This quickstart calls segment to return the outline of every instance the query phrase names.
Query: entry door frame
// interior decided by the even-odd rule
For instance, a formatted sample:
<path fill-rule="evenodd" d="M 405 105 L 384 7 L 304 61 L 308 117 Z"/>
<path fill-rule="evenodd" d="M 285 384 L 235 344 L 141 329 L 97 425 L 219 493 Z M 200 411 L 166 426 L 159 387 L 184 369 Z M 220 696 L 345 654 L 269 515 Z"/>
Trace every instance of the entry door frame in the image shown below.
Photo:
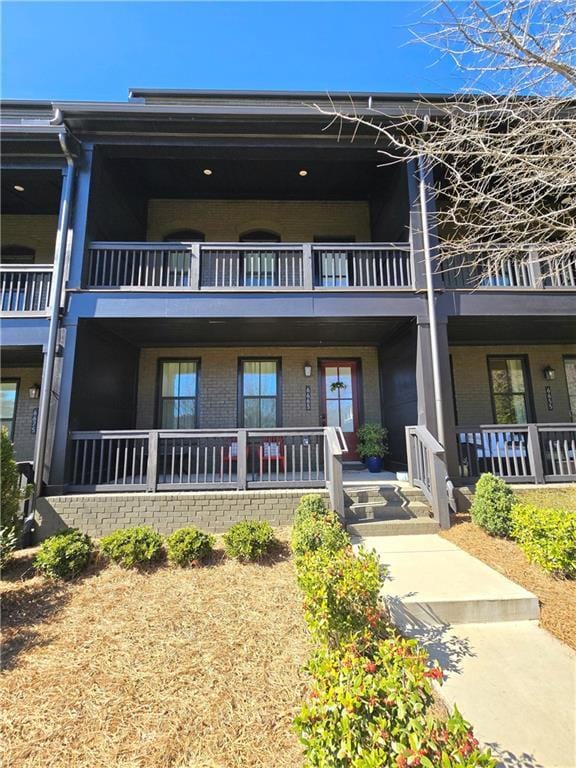
<path fill-rule="evenodd" d="M 363 422 L 364 413 L 363 388 L 362 358 L 356 357 L 323 357 L 317 359 L 318 377 L 318 395 L 319 423 L 323 426 L 325 426 L 326 409 L 325 404 L 326 400 L 325 395 L 325 378 L 324 367 L 329 366 L 340 366 L 351 365 L 355 366 L 356 376 L 353 375 L 353 411 L 356 431 Z M 352 451 L 344 455 L 344 458 L 350 458 Z"/>

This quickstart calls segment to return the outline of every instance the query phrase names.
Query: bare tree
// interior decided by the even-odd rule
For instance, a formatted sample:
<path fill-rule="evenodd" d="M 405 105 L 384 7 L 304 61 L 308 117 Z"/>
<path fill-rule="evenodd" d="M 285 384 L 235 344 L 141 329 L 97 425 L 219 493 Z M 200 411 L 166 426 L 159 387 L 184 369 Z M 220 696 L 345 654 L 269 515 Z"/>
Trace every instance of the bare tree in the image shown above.
<path fill-rule="evenodd" d="M 314 105 L 331 118 L 330 125 L 338 124 L 340 135 L 353 137 L 368 126 L 385 148 L 380 149 L 388 163 L 412 157 L 423 158 L 433 166 L 437 196 L 438 261 L 443 271 L 458 272 L 466 264 L 466 277 L 476 283 L 523 284 L 538 275 L 555 286 L 576 285 L 576 7 L 573 0 L 502 0 L 485 4 L 477 0 L 465 3 L 442 0 L 426 17 L 427 28 L 415 37 L 452 58 L 467 78 L 466 90 L 444 100 L 420 100 L 396 118 L 374 110 L 363 111 Z"/>

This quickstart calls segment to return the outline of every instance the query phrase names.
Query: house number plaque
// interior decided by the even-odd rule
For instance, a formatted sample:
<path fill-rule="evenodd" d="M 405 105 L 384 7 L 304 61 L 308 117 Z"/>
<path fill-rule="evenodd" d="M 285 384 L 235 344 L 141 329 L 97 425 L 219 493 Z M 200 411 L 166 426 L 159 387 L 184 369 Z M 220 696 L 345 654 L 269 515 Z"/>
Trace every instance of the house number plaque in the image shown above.
<path fill-rule="evenodd" d="M 545 386 L 545 391 L 546 403 L 548 411 L 553 411 L 554 408 L 553 403 L 551 388 L 550 386 Z"/>
<path fill-rule="evenodd" d="M 38 408 L 34 408 L 32 411 L 31 420 L 31 434 L 35 435 L 37 431 L 38 413 Z"/>
<path fill-rule="evenodd" d="M 308 385 L 306 385 L 305 390 L 305 408 L 306 412 L 311 410 L 311 387 Z"/>

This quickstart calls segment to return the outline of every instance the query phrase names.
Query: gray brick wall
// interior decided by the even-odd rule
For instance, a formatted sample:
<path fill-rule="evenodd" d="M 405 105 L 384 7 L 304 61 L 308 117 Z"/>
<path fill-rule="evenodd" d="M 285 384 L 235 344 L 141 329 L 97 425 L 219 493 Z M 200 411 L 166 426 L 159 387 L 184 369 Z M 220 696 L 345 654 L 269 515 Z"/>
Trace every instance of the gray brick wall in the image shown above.
<path fill-rule="evenodd" d="M 138 525 L 149 525 L 162 534 L 168 534 L 180 528 L 192 525 L 208 532 L 221 533 L 235 523 L 245 519 L 266 520 L 277 527 L 290 525 L 300 497 L 305 493 L 318 492 L 328 501 L 328 493 L 323 490 L 306 491 L 289 489 L 236 492 L 201 492 L 165 494 L 100 494 L 45 497 L 38 500 L 38 524 L 37 537 L 40 541 L 66 527 L 75 527 L 95 538 L 106 535 L 118 529 Z"/>
<path fill-rule="evenodd" d="M 240 234 L 253 229 L 266 229 L 279 233 L 283 242 L 312 242 L 315 236 L 355 236 L 357 242 L 369 242 L 371 238 L 369 205 L 364 201 L 306 201 L 234 200 L 164 200 L 157 199 L 149 201 L 147 237 L 149 241 L 161 241 L 164 235 L 179 229 L 189 228 L 203 231 L 208 242 L 238 242 Z"/>
<path fill-rule="evenodd" d="M 1 216 L 1 241 L 3 246 L 16 245 L 31 247 L 35 249 L 36 253 L 35 263 L 53 263 L 58 217 L 53 215 L 18 215 L 6 214 Z"/>
<path fill-rule="evenodd" d="M 2 379 L 17 379 L 19 383 L 15 417 L 14 442 L 15 456 L 18 461 L 24 461 L 33 460 L 36 435 L 32 434 L 33 414 L 34 410 L 38 408 L 39 400 L 30 400 L 28 392 L 32 384 L 41 384 L 42 368 L 4 368 L 2 372 Z"/>
<path fill-rule="evenodd" d="M 181 348 L 143 349 L 140 356 L 136 428 L 145 429 L 153 428 L 157 394 L 157 382 L 158 360 L 162 358 L 200 358 L 201 362 L 199 385 L 199 428 L 235 428 L 237 424 L 237 379 L 238 357 L 282 357 L 282 427 L 308 427 L 319 426 L 319 404 L 317 362 L 319 358 L 362 358 L 362 395 L 365 421 L 380 421 L 380 405 L 377 349 L 370 347 L 326 347 L 321 350 L 302 347 L 244 347 L 239 348 Z M 305 385 L 311 386 L 311 410 L 305 410 Z M 303 370 L 305 362 L 310 362 L 313 370 L 312 377 L 306 378 Z"/>
<path fill-rule="evenodd" d="M 571 420 L 567 385 L 563 362 L 563 355 L 576 355 L 576 344 L 560 345 L 460 346 L 451 347 L 458 418 L 459 424 L 466 425 L 493 423 L 493 418 L 487 361 L 487 355 L 527 355 L 533 394 L 535 412 L 537 421 L 542 423 L 567 422 Z M 555 381 L 545 381 L 542 371 L 545 366 L 552 366 L 556 371 Z M 552 396 L 553 410 L 548 410 L 545 387 L 550 386 Z"/>

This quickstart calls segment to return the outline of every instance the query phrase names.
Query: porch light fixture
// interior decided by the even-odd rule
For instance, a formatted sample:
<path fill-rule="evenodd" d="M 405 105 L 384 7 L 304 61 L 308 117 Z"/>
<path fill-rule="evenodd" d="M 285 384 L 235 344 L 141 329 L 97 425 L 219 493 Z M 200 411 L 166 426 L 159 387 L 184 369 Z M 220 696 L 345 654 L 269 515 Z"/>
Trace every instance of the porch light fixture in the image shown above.
<path fill-rule="evenodd" d="M 308 378 L 311 377 L 312 373 L 312 367 L 310 363 L 308 362 L 307 361 L 304 365 L 304 376 Z"/>
<path fill-rule="evenodd" d="M 14 185 L 14 190 L 20 193 L 25 191 L 25 189 L 23 186 L 19 185 Z"/>
<path fill-rule="evenodd" d="M 555 369 L 552 367 L 548 365 L 548 366 L 544 367 L 542 371 L 545 380 L 549 381 L 553 381 L 555 379 L 556 373 Z"/>
<path fill-rule="evenodd" d="M 208 168 L 206 168 L 203 170 L 203 174 L 207 176 L 211 176 L 213 173 L 212 169 Z"/>
<path fill-rule="evenodd" d="M 29 398 L 33 400 L 39 399 L 40 391 L 40 385 L 36 383 L 31 386 L 30 386 L 28 391 L 29 393 Z"/>
<path fill-rule="evenodd" d="M 306 169 L 302 169 L 298 171 L 299 175 L 299 176 L 304 177 L 308 175 L 308 171 Z"/>

